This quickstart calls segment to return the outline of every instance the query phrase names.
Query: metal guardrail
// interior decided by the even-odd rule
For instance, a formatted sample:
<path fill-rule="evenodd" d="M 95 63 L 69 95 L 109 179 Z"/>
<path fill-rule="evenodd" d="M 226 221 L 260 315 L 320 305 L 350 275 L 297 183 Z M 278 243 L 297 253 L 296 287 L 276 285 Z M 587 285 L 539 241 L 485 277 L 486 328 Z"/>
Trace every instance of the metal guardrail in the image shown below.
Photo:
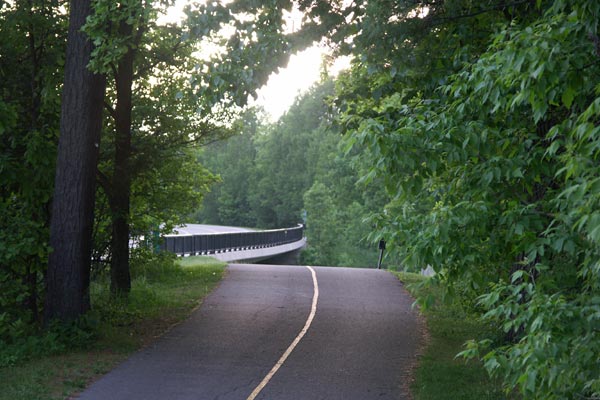
<path fill-rule="evenodd" d="M 303 238 L 304 230 L 304 226 L 301 224 L 296 227 L 284 229 L 280 229 L 256 231 L 191 235 L 165 235 L 160 249 L 172 252 L 180 256 L 187 255 L 207 255 L 224 252 L 257 249 L 282 245 L 298 241 Z"/>

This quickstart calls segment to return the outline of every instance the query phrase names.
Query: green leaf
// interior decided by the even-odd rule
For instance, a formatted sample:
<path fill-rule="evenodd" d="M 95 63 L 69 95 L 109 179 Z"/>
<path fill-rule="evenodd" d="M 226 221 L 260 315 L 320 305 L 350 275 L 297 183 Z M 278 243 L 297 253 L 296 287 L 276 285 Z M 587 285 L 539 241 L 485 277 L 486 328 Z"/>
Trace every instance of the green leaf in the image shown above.
<path fill-rule="evenodd" d="M 563 93 L 561 99 L 563 104 L 566 108 L 570 108 L 577 93 L 577 91 L 570 86 L 568 86 L 566 90 Z"/>

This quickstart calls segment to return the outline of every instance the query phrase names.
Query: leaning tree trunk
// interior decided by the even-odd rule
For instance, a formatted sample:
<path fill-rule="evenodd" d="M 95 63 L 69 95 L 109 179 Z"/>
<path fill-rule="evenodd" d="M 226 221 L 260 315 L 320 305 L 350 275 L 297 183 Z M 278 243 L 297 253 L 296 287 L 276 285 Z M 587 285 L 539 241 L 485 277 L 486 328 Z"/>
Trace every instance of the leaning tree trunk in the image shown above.
<path fill-rule="evenodd" d="M 49 257 L 48 268 L 46 276 L 46 295 L 44 315 L 46 324 L 55 319 L 66 321 L 76 319 L 90 308 L 89 287 L 89 280 L 95 193 L 95 179 L 102 122 L 102 114 L 105 85 L 104 77 L 90 72 L 87 67 L 92 49 L 92 43 L 81 30 L 87 18 L 92 12 L 91 0 L 71 1 L 69 26 L 65 67 L 65 78 L 62 96 L 60 131 L 52 212 L 50 224 L 50 245 L 53 249 Z"/>

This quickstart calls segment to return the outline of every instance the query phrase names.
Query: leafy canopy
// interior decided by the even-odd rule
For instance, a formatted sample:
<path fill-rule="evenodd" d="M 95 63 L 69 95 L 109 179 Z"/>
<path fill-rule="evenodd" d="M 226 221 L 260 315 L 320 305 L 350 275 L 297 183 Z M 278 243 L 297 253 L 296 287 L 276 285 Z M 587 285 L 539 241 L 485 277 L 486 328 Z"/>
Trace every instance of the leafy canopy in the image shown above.
<path fill-rule="evenodd" d="M 459 0 L 433 3 L 381 1 L 354 2 L 354 16 L 348 20 L 357 36 L 339 48 L 355 55 L 352 70 L 340 80 L 337 99 L 349 144 L 366 166 L 363 181 L 382 179 L 392 200 L 374 217 L 383 235 L 404 254 L 404 265 L 414 269 L 430 264 L 437 271 L 436 280 L 505 332 L 505 341 L 471 342 L 464 355 L 482 357 L 489 372 L 503 378 L 508 391 L 517 386 L 526 399 L 596 398 L 600 393 L 599 337 L 600 240 L 598 146 L 600 48 L 598 36 L 599 2 L 593 1 L 516 2 L 512 4 L 494 1 L 473 3 Z"/>

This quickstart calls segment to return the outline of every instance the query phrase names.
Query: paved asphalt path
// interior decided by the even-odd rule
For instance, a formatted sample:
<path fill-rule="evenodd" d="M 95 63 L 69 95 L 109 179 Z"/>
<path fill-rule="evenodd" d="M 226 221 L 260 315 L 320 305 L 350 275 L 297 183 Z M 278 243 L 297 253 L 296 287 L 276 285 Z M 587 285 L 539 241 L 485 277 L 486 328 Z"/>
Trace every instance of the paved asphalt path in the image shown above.
<path fill-rule="evenodd" d="M 281 357 L 305 326 L 313 305 L 314 287 L 311 271 L 306 267 L 232 264 L 220 285 L 188 320 L 177 326 L 152 345 L 136 354 L 90 387 L 77 398 L 84 400 L 185 400 L 246 400 Z M 409 372 L 420 343 L 421 325 L 411 306 L 412 301 L 395 277 L 383 270 L 315 267 L 319 292 L 316 313 L 308 330 L 277 372 L 255 399 L 292 400 L 326 399 L 331 400 L 408 399 L 407 391 Z"/>

